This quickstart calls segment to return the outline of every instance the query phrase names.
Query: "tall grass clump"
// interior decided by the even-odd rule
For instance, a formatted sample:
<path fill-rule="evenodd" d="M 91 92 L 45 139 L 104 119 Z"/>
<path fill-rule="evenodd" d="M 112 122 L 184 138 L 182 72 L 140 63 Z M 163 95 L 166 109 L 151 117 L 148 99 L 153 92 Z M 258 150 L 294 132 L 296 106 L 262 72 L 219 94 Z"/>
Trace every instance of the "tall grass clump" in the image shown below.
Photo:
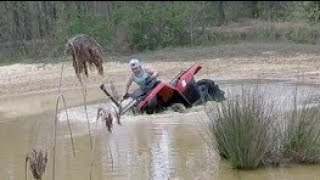
<path fill-rule="evenodd" d="M 299 107 L 296 99 L 294 97 L 293 110 L 287 113 L 286 114 L 286 118 L 284 132 L 282 140 L 283 140 L 283 156 L 290 159 L 293 163 L 320 163 L 320 109 L 319 105 L 315 105 L 311 102 L 311 98 L 308 98 L 308 100 L 303 102 Z"/>
<path fill-rule="evenodd" d="M 274 107 L 273 103 L 270 103 L 266 96 L 261 94 L 258 89 L 254 90 L 243 90 L 241 94 L 233 99 L 229 99 L 222 103 L 207 106 L 206 111 L 209 118 L 207 129 L 215 148 L 220 154 L 222 156 L 229 160 L 234 168 L 241 169 L 252 169 L 256 168 L 263 163 L 263 159 L 266 153 L 269 152 L 273 144 L 274 135 L 273 131 Z"/>

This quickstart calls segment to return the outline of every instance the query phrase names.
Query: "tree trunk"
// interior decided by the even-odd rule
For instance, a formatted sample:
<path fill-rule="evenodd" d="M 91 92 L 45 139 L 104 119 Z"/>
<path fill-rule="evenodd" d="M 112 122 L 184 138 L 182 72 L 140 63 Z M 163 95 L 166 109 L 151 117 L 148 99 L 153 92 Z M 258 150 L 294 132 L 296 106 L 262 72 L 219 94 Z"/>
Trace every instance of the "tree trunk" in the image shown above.
<path fill-rule="evenodd" d="M 48 3 L 47 1 L 43 1 L 43 8 L 44 20 L 45 20 L 44 24 L 45 28 L 44 31 L 45 37 L 47 37 L 49 33 L 48 32 L 50 27 L 49 20 L 48 6 L 47 2 Z"/>
<path fill-rule="evenodd" d="M 109 18 L 111 15 L 112 10 L 113 6 L 112 4 L 114 3 L 112 1 L 108 1 L 106 2 L 105 2 L 107 6 L 107 13 Z"/>
<path fill-rule="evenodd" d="M 21 32 L 20 34 L 21 25 L 19 17 L 18 6 L 17 2 L 14 1 L 13 4 L 13 12 L 12 10 L 14 22 L 15 26 L 14 25 L 15 29 L 14 27 L 15 31 L 13 37 L 14 40 L 18 40 L 21 39 Z"/>
<path fill-rule="evenodd" d="M 56 3 L 58 2 L 53 2 L 53 3 L 52 7 L 53 5 L 52 9 L 53 7 L 53 13 L 52 11 L 53 15 L 53 18 L 56 23 L 57 19 L 57 14 Z"/>
<path fill-rule="evenodd" d="M 67 19 L 65 21 L 69 22 L 71 17 L 70 12 L 71 7 L 70 3 L 72 3 L 68 1 L 64 1 L 64 9 L 67 15 Z"/>
<path fill-rule="evenodd" d="M 273 1 L 271 1 L 267 3 L 268 7 L 268 17 L 269 23 L 270 23 L 272 19 L 270 18 L 272 18 L 271 15 L 272 12 L 271 12 L 273 8 Z"/>
<path fill-rule="evenodd" d="M 97 3 L 98 2 L 94 1 L 94 15 L 96 18 L 97 14 L 97 10 L 98 12 L 97 7 Z M 101 2 L 100 3 L 101 5 Z"/>
<path fill-rule="evenodd" d="M 44 37 L 44 34 L 42 26 L 43 22 L 42 24 L 43 15 L 42 10 L 42 5 L 40 1 L 38 1 L 38 25 L 39 37 L 42 38 Z"/>
<path fill-rule="evenodd" d="M 24 27 L 23 34 L 24 34 L 23 36 L 25 40 L 32 40 L 32 21 L 28 3 L 31 3 L 29 2 L 20 2 L 22 3 L 22 7 L 21 9 L 22 13 L 23 27 Z"/>
<path fill-rule="evenodd" d="M 81 6 L 82 5 L 78 4 L 82 2 L 74 2 L 76 3 L 77 11 L 77 16 L 80 20 L 81 16 L 80 17 L 81 14 Z"/>
<path fill-rule="evenodd" d="M 225 18 L 224 5 L 223 1 L 218 1 L 218 10 L 219 14 L 218 25 L 219 26 L 225 23 Z"/>
<path fill-rule="evenodd" d="M 8 29 L 4 26 L 8 25 L 7 17 L 1 16 L 0 19 L 0 28 L 2 27 L 4 29 Z M 4 12 L 2 13 L 6 14 L 7 10 L 6 2 L 5 1 L 1 1 L 3 2 L 0 2 L 0 12 Z M 2 30 L 1 32 L 0 30 L 0 42 L 2 42 L 5 37 L 4 37 L 5 35 L 4 34 L 6 30 Z"/>
<path fill-rule="evenodd" d="M 253 1 L 249 2 L 251 3 L 251 14 L 252 18 L 258 18 L 259 17 L 258 2 L 259 1 Z"/>

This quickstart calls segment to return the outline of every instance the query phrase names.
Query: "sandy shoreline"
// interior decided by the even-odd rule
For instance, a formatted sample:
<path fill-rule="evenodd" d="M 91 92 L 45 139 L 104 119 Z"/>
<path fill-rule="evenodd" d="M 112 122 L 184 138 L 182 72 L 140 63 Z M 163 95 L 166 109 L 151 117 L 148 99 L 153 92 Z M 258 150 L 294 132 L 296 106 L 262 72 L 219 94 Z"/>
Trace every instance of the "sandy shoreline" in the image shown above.
<path fill-rule="evenodd" d="M 160 74 L 159 78 L 165 81 L 169 81 L 172 78 L 181 70 L 190 66 L 195 63 L 200 63 L 203 67 L 201 71 L 197 74 L 197 78 L 210 78 L 217 81 L 230 80 L 252 79 L 289 80 L 310 83 L 320 83 L 320 50 L 318 54 L 314 53 L 304 52 L 303 48 L 299 54 L 294 47 L 291 53 L 287 50 L 283 52 L 275 47 L 271 51 L 269 46 L 263 50 L 264 46 L 261 46 L 262 50 L 256 52 L 256 56 L 242 56 L 244 48 L 239 45 L 238 56 L 228 57 L 218 56 L 207 51 L 198 50 L 196 61 L 186 61 L 182 58 L 183 50 L 168 53 L 167 59 L 156 54 L 152 55 L 148 55 L 148 60 L 145 64 L 159 70 Z M 55 64 L 16 64 L 0 67 L 0 92 L 1 96 L 8 96 L 57 90 L 59 84 L 61 67 L 61 63 Z M 95 70 L 91 71 L 89 77 L 86 82 L 87 87 L 98 87 L 101 83 L 105 83 L 112 81 L 119 86 L 123 86 L 130 72 L 124 58 L 123 62 L 104 62 L 104 77 L 99 76 Z M 75 75 L 71 62 L 65 62 L 66 65 L 64 69 L 62 85 L 63 89 L 77 88 L 81 87 L 79 82 Z M 253 51 L 252 49 L 248 48 L 248 51 Z M 213 49 L 218 47 L 211 47 Z"/>

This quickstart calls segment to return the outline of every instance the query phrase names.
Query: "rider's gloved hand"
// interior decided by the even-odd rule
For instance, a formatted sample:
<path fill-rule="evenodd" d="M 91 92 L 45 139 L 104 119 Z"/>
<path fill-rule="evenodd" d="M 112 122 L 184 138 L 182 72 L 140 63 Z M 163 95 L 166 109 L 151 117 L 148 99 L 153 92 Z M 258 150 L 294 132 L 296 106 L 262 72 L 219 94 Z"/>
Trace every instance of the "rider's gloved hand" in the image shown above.
<path fill-rule="evenodd" d="M 145 80 L 145 84 L 148 85 L 150 80 L 149 79 L 151 78 L 147 77 Z"/>
<path fill-rule="evenodd" d="M 105 89 L 104 88 L 104 84 L 101 84 L 100 87 L 101 90 Z"/>
<path fill-rule="evenodd" d="M 148 85 L 152 82 L 152 78 L 150 76 L 145 79 L 145 84 Z"/>
<path fill-rule="evenodd" d="M 126 92 L 120 99 L 120 101 L 122 101 L 128 98 L 129 96 L 128 92 L 127 94 Z"/>

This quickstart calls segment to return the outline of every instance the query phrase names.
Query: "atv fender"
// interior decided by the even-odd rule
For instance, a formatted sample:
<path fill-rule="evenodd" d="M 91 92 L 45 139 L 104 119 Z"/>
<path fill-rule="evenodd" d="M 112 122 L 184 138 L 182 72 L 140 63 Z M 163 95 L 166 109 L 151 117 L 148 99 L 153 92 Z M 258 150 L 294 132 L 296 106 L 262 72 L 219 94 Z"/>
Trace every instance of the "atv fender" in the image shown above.
<path fill-rule="evenodd" d="M 190 107 L 192 106 L 188 100 L 174 87 L 169 84 L 165 83 L 162 82 L 150 92 L 146 98 L 138 104 L 136 110 L 138 111 L 142 111 L 146 106 L 151 105 L 151 104 L 155 99 L 160 100 L 162 105 L 167 107 L 173 103 L 176 103 L 177 101 L 183 103 L 186 107 Z"/>
<path fill-rule="evenodd" d="M 181 76 L 180 77 L 178 82 L 176 86 L 176 88 L 182 95 L 186 89 L 188 84 L 194 79 L 194 75 L 198 73 L 198 71 L 203 67 L 199 64 L 196 64 L 194 65 L 189 69 Z"/>

